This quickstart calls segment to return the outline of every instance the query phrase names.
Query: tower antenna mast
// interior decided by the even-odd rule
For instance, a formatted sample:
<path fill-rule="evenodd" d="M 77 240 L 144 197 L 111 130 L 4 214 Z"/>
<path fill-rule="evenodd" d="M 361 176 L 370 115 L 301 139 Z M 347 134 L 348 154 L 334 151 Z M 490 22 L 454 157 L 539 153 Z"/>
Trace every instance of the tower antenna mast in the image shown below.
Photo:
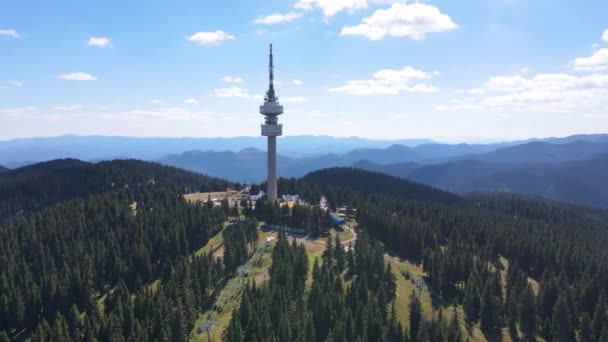
<path fill-rule="evenodd" d="M 265 116 L 265 123 L 261 125 L 261 135 L 268 137 L 268 172 L 267 185 L 268 201 L 273 203 L 277 200 L 278 194 L 277 188 L 276 141 L 276 137 L 282 135 L 282 125 L 278 123 L 278 116 L 283 113 L 283 106 L 281 106 L 276 95 L 274 87 L 274 72 L 273 49 L 272 44 L 270 44 L 269 65 L 269 86 L 264 100 L 264 104 L 260 106 L 260 113 Z"/>

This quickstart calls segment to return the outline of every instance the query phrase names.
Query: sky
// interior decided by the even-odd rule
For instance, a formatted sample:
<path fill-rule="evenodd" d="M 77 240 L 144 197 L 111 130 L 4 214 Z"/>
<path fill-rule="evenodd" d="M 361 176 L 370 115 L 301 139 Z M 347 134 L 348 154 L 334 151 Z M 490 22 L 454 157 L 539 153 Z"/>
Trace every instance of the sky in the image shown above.
<path fill-rule="evenodd" d="M 0 140 L 69 134 L 138 136 L 203 137 L 257 136 L 263 119 L 258 110 L 267 87 L 268 43 L 274 44 L 278 96 L 286 111 L 280 118 L 285 135 L 323 135 L 391 139 L 428 138 L 446 142 L 511 140 L 588 133 L 608 133 L 608 3 L 604 0 L 456 0 L 405 1 L 401 0 L 225 0 L 221 1 L 163 0 L 90 0 L 0 0 Z"/>

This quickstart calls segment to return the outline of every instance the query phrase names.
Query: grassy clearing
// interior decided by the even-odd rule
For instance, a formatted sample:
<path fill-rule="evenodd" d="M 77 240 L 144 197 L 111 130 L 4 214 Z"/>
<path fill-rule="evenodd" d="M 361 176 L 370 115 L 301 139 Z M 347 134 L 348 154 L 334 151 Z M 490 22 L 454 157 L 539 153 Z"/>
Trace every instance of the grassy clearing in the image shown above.
<path fill-rule="evenodd" d="M 183 195 L 183 196 L 188 202 L 197 203 L 195 202 L 206 201 L 210 197 L 213 201 L 218 203 L 224 199 L 228 198 L 230 206 L 232 206 L 236 203 L 240 203 L 241 197 L 242 199 L 243 194 L 238 192 L 236 193 L 228 193 L 224 191 L 222 192 L 212 192 L 208 193 L 208 192 L 201 193 L 197 192 Z"/>
<path fill-rule="evenodd" d="M 233 311 L 239 306 L 241 293 L 244 284 L 255 281 L 257 285 L 261 285 L 268 280 L 268 274 L 272 261 L 271 257 L 272 253 L 272 248 L 277 240 L 270 242 L 270 247 L 263 252 L 255 252 L 248 264 L 252 267 L 247 275 L 238 275 L 228 281 L 227 285 L 221 291 L 216 302 L 219 303 L 218 308 L 213 308 L 202 314 L 197 321 L 191 334 L 193 341 L 207 341 L 207 336 L 206 331 L 202 331 L 201 334 L 197 334 L 197 328 L 206 322 L 210 318 L 214 325 L 211 331 L 211 337 L 212 341 L 221 341 L 224 332 L 228 326 L 232 317 Z M 266 239 L 271 236 L 276 236 L 276 233 L 270 232 L 259 232 L 258 245 L 262 246 L 266 243 Z"/>
<path fill-rule="evenodd" d="M 409 312 L 410 298 L 412 291 L 419 292 L 413 279 L 419 279 L 425 275 L 421 266 L 412 263 L 406 260 L 401 260 L 396 257 L 385 255 L 385 260 L 390 263 L 396 278 L 397 286 L 397 291 L 395 303 L 396 316 L 403 326 L 409 328 Z M 473 342 L 478 342 L 487 341 L 478 324 L 468 328 L 465 320 L 465 315 L 462 307 L 458 305 L 457 309 L 460 325 L 465 338 Z M 430 294 L 424 291 L 420 291 L 420 299 L 424 317 L 430 320 L 434 314 L 437 315 L 437 311 L 433 312 L 432 300 Z M 444 307 L 443 313 L 446 320 L 451 320 L 453 315 L 453 307 L 445 309 Z M 409 270 L 411 280 L 407 280 L 402 274 Z M 503 337 L 503 341 L 511 340 Z"/>
<path fill-rule="evenodd" d="M 223 333 L 228 326 L 232 317 L 233 311 L 237 308 L 240 303 L 240 292 L 244 283 L 255 281 L 257 285 L 261 285 L 269 279 L 269 270 L 272 263 L 272 248 L 276 243 L 276 239 L 271 241 L 271 247 L 261 254 L 255 253 L 252 257 L 250 263 L 251 268 L 249 274 L 242 276 L 238 275 L 230 280 L 217 297 L 222 304 L 221 310 L 212 309 L 202 314 L 197 321 L 191 334 L 192 341 L 207 341 L 207 336 L 206 331 L 201 331 L 201 334 L 197 334 L 197 328 L 209 320 L 213 322 L 214 326 L 211 332 L 211 337 L 212 341 L 221 341 Z M 314 240 L 310 240 L 302 238 L 297 238 L 296 241 L 304 245 L 308 253 L 309 265 L 309 275 L 305 285 L 309 288 L 312 284 L 312 271 L 315 259 L 320 261 L 327 241 L 326 237 Z M 197 256 L 215 249 L 223 244 L 222 234 L 218 233 L 202 248 L 196 252 Z M 263 246 L 269 237 L 277 237 L 278 233 L 259 231 L 258 246 Z M 346 229 L 342 232 L 337 232 L 333 229 L 330 233 L 332 238 L 338 233 L 343 241 L 351 239 L 356 236 L 351 231 Z M 223 247 L 221 247 L 213 254 L 219 256 Z M 290 242 L 294 237 L 289 237 Z"/>
<path fill-rule="evenodd" d="M 219 251 L 220 248 L 222 250 L 221 254 L 223 257 L 223 230 L 230 224 L 225 223 L 221 231 L 214 236 L 208 240 L 207 244 L 195 252 L 195 256 L 200 256 L 209 253 L 209 251 L 215 251 L 214 254 L 215 256 Z"/>
<path fill-rule="evenodd" d="M 409 312 L 410 298 L 412 291 L 419 292 L 414 282 L 414 279 L 418 279 L 422 277 L 423 273 L 422 268 L 419 266 L 392 256 L 385 255 L 385 261 L 390 263 L 396 279 L 397 287 L 395 306 L 397 317 L 404 327 L 409 327 Z M 420 299 L 424 316 L 429 320 L 433 315 L 431 297 L 427 292 L 421 291 L 420 294 Z M 408 280 L 403 276 L 402 272 L 409 272 L 411 276 L 410 280 Z"/>

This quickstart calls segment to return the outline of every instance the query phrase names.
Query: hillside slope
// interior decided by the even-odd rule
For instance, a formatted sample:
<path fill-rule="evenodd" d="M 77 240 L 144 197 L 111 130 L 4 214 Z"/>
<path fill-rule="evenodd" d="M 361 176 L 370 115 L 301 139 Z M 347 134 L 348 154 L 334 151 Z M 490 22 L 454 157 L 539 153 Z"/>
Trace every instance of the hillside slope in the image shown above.
<path fill-rule="evenodd" d="M 495 191 L 537 195 L 559 201 L 598 207 L 608 207 L 608 173 L 604 171 L 608 166 L 608 153 L 595 156 L 584 160 L 555 163 L 533 163 L 515 164 L 479 161 L 480 160 L 463 160 L 431 165 L 396 164 L 388 165 L 381 165 L 370 163 L 357 163 L 358 167 L 407 179 L 453 192 L 462 193 L 478 191 Z"/>
<path fill-rule="evenodd" d="M 452 204 L 462 202 L 461 198 L 454 194 L 410 181 L 391 176 L 365 170 L 353 168 L 333 168 L 313 172 L 302 178 L 303 181 L 322 185 L 327 185 L 340 188 L 348 188 L 364 195 L 380 194 L 406 200 L 427 201 Z"/>
<path fill-rule="evenodd" d="M 124 187 L 135 187 L 152 181 L 164 187 L 170 188 L 178 192 L 191 191 L 205 191 L 223 189 L 232 184 L 226 181 L 154 163 L 134 160 L 118 160 L 94 164 L 72 159 L 62 159 L 32 165 L 0 173 L 0 219 L 18 214 L 22 212 L 40 209 L 70 199 L 110 191 Z"/>

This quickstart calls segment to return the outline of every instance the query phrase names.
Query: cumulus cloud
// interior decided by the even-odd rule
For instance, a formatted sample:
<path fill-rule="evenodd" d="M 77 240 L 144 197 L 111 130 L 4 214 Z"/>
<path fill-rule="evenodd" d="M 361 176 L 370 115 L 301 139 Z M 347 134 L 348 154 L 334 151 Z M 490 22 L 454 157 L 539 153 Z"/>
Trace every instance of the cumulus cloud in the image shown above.
<path fill-rule="evenodd" d="M 361 24 L 354 26 L 347 26 L 343 27 L 340 33 L 341 36 L 363 36 L 372 40 L 379 40 L 387 36 L 392 37 L 405 37 L 418 40 L 424 38 L 427 33 L 442 32 L 457 29 L 458 25 L 454 23 L 448 15 L 441 13 L 437 7 L 431 5 L 420 3 L 404 4 L 406 3 L 394 3 L 390 8 L 377 10 L 370 17 L 364 18 Z"/>
<path fill-rule="evenodd" d="M 602 37 L 602 41 L 607 42 L 608 42 L 608 29 L 607 29 L 603 31 Z"/>
<path fill-rule="evenodd" d="M 21 37 L 19 33 L 14 29 L 0 29 L 0 36 L 6 36 L 14 38 L 19 38 Z"/>
<path fill-rule="evenodd" d="M 191 98 L 187 99 L 183 102 L 186 104 L 196 104 L 200 103 L 195 99 Z"/>
<path fill-rule="evenodd" d="M 2 108 L 0 108 L 0 115 L 14 116 L 18 116 L 25 115 L 37 112 L 39 110 L 37 107 L 33 106 L 24 106 L 24 107 Z"/>
<path fill-rule="evenodd" d="M 302 13 L 294 12 L 289 12 L 287 13 L 277 13 L 265 16 L 258 17 L 254 21 L 255 24 L 270 25 L 280 24 L 290 22 L 300 18 L 302 15 Z"/>
<path fill-rule="evenodd" d="M 100 47 L 104 48 L 105 47 L 109 47 L 111 43 L 111 39 L 107 37 L 90 37 L 87 42 L 87 45 L 95 47 Z"/>
<path fill-rule="evenodd" d="M 82 72 L 75 72 L 73 73 L 68 73 L 59 75 L 58 77 L 63 80 L 76 81 L 93 81 L 98 79 L 94 76 L 90 74 Z"/>
<path fill-rule="evenodd" d="M 261 100 L 263 97 L 260 95 L 252 95 L 246 90 L 240 87 L 232 86 L 234 87 L 218 88 L 214 89 L 211 95 L 216 97 L 229 98 L 241 98 Z"/>
<path fill-rule="evenodd" d="M 242 83 L 245 81 L 242 79 L 243 78 L 230 76 L 226 76 L 222 78 L 222 81 L 228 83 Z"/>
<path fill-rule="evenodd" d="M 74 104 L 70 105 L 64 105 L 56 106 L 52 108 L 53 110 L 58 111 L 66 112 L 73 111 L 77 110 L 82 109 L 82 105 L 78 104 Z"/>
<path fill-rule="evenodd" d="M 19 81 L 13 80 L 9 81 L 8 82 L 8 83 L 16 87 L 23 87 L 24 85 L 24 83 Z"/>
<path fill-rule="evenodd" d="M 157 105 L 161 105 L 165 102 L 163 100 L 159 99 L 153 99 L 149 102 L 152 104 Z"/>
<path fill-rule="evenodd" d="M 152 110 L 148 109 L 134 109 L 123 113 L 113 114 L 108 114 L 102 115 L 106 119 L 135 120 L 154 120 L 177 121 L 207 121 L 210 117 L 210 113 L 206 111 L 193 111 L 180 107 L 172 107 L 170 108 L 156 109 Z"/>
<path fill-rule="evenodd" d="M 482 87 L 483 92 L 478 92 L 479 96 L 474 96 L 452 100 L 447 104 L 434 106 L 434 110 L 438 111 L 455 110 L 515 111 L 522 112 L 565 112 L 586 110 L 608 106 L 608 75 L 599 74 L 580 76 L 568 74 L 538 74 L 531 77 L 526 77 L 519 75 L 490 77 Z"/>
<path fill-rule="evenodd" d="M 308 11 L 312 10 L 317 9 L 321 10 L 326 18 L 328 18 L 340 12 L 345 10 L 352 11 L 360 9 L 363 9 L 367 7 L 367 0 L 299 0 L 294 6 L 295 8 Z"/>
<path fill-rule="evenodd" d="M 201 45 L 217 45 L 223 43 L 224 41 L 233 40 L 237 38 L 232 35 L 221 30 L 217 30 L 213 32 L 198 32 L 186 37 L 187 40 L 195 43 Z"/>
<path fill-rule="evenodd" d="M 604 48 L 594 51 L 592 55 L 588 57 L 583 57 L 577 58 L 571 63 L 574 70 L 581 71 L 599 71 L 608 70 L 608 48 Z"/>
<path fill-rule="evenodd" d="M 434 74 L 428 73 L 408 66 L 400 70 L 384 69 L 373 74 L 373 78 L 368 80 L 353 80 L 344 85 L 330 89 L 331 92 L 339 92 L 354 95 L 398 95 L 405 92 L 436 92 L 440 88 L 422 83 L 420 81 L 432 78 Z"/>
<path fill-rule="evenodd" d="M 303 81 L 299 80 L 295 79 L 297 80 L 292 80 L 292 84 L 298 86 L 302 85 L 303 83 Z"/>
<path fill-rule="evenodd" d="M 393 114 L 395 115 L 391 115 L 390 118 L 391 119 L 393 120 L 406 119 L 410 118 L 410 115 L 406 114 Z"/>

